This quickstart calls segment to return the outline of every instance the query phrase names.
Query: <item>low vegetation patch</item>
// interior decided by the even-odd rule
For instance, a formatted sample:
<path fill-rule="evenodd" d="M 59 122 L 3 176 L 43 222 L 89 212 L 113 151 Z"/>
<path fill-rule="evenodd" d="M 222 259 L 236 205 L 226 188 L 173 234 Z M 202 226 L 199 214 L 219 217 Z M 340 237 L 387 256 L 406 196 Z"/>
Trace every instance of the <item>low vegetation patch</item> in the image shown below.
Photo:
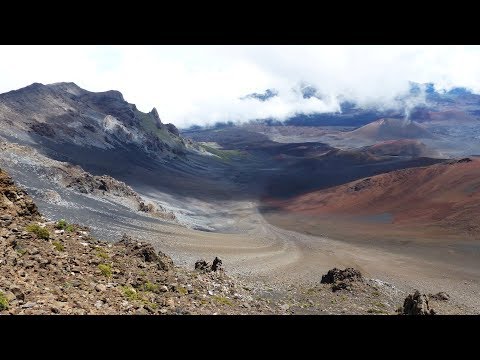
<path fill-rule="evenodd" d="M 55 241 L 52 243 L 56 250 L 62 252 L 66 249 L 65 248 L 63 244 L 58 241 Z"/>
<path fill-rule="evenodd" d="M 48 230 L 48 229 L 40 227 L 38 224 L 31 224 L 26 227 L 26 229 L 27 231 L 32 233 L 36 235 L 38 238 L 47 240 L 48 239 L 49 239 L 50 234 Z"/>
<path fill-rule="evenodd" d="M 374 309 L 372 308 L 367 310 L 367 313 L 372 314 L 386 314 L 388 313 L 384 310 L 380 309 Z"/>
<path fill-rule="evenodd" d="M 231 150 L 217 149 L 213 147 L 204 144 L 200 145 L 207 151 L 219 157 L 223 160 L 225 161 L 229 161 L 233 159 L 234 157 L 238 157 L 243 156 L 243 152 L 236 150 Z"/>
<path fill-rule="evenodd" d="M 150 301 L 148 300 L 142 300 L 142 302 L 145 306 L 149 306 L 150 308 L 154 309 L 154 310 L 158 308 L 158 304 Z"/>
<path fill-rule="evenodd" d="M 98 267 L 99 269 L 105 277 L 110 278 L 112 275 L 112 269 L 110 265 L 106 264 L 99 264 Z"/>
<path fill-rule="evenodd" d="M 109 255 L 108 254 L 105 250 L 101 248 L 97 248 L 96 251 L 96 255 L 101 258 L 104 259 L 109 259 Z"/>
<path fill-rule="evenodd" d="M 227 298 L 223 296 L 221 296 L 215 295 L 214 297 L 213 295 L 213 300 L 220 304 L 224 305 L 233 306 L 233 305 L 232 301 Z"/>
<path fill-rule="evenodd" d="M 148 281 L 144 284 L 144 287 L 145 291 L 155 292 L 158 291 L 158 287 L 159 288 L 157 284 L 152 283 Z"/>
<path fill-rule="evenodd" d="M 56 223 L 55 228 L 60 230 L 64 230 L 68 232 L 72 232 L 74 231 L 74 227 L 72 224 L 68 224 L 68 223 L 66 220 L 62 219 Z"/>
<path fill-rule="evenodd" d="M 186 288 L 182 287 L 178 287 L 178 289 L 177 289 L 180 294 L 182 295 L 186 295 L 188 292 Z"/>
<path fill-rule="evenodd" d="M 135 289 L 131 288 L 133 287 L 126 286 L 122 286 L 122 290 L 125 297 L 131 301 L 136 300 L 140 297 L 139 296 Z"/>
<path fill-rule="evenodd" d="M 8 300 L 3 293 L 3 292 L 0 291 L 0 311 L 7 310 L 9 305 Z"/>

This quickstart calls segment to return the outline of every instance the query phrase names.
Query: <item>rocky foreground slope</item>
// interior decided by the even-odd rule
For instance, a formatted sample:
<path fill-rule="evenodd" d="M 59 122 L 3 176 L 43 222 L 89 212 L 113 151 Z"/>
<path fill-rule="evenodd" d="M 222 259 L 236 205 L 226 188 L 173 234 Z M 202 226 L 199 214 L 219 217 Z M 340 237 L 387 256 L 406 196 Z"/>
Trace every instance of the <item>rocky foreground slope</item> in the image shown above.
<path fill-rule="evenodd" d="M 91 237 L 86 227 L 68 224 L 64 221 L 49 222 L 41 216 L 35 204 L 25 192 L 14 185 L 10 177 L 0 169 L 0 314 L 208 314 L 221 313 L 226 314 L 273 313 L 277 311 L 268 305 L 266 300 L 255 299 L 242 285 L 228 277 L 219 267 L 213 271 L 210 264 L 202 269 L 191 271 L 174 266 L 171 258 L 160 252 L 155 252 L 151 245 L 138 242 L 125 235 L 118 243 L 105 243 Z"/>
<path fill-rule="evenodd" d="M 248 285 L 226 275 L 218 258 L 211 263 L 197 261 L 191 270 L 175 266 L 170 257 L 161 252 L 156 252 L 152 245 L 139 242 L 126 235 L 117 243 L 108 243 L 97 240 L 90 236 L 88 228 L 70 224 L 63 220 L 49 221 L 42 217 L 33 201 L 23 190 L 15 186 L 11 178 L 0 169 L 0 314 L 244 314 L 392 314 L 403 312 L 423 314 L 432 313 L 432 302 L 446 303 L 449 295 L 443 294 L 427 297 L 418 293 L 406 299 L 403 307 L 398 308 L 400 294 L 390 285 L 377 280 L 365 279 L 354 269 L 339 270 L 334 268 L 313 287 L 290 287 L 286 289 L 274 289 L 264 285 Z M 458 312 L 458 308 L 441 305 L 444 313 Z"/>

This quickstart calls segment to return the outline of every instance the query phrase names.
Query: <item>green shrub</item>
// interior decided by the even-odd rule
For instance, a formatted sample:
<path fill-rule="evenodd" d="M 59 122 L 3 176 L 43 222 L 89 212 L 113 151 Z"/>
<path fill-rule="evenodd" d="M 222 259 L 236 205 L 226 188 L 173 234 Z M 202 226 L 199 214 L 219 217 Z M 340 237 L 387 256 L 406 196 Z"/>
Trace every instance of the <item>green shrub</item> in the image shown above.
<path fill-rule="evenodd" d="M 24 249 L 19 248 L 15 250 L 17 251 L 17 252 L 20 256 L 21 257 L 26 254 L 27 251 Z"/>
<path fill-rule="evenodd" d="M 56 229 L 63 230 L 67 227 L 68 223 L 67 224 L 66 220 L 62 219 L 58 221 L 57 222 L 55 226 Z"/>
<path fill-rule="evenodd" d="M 177 291 L 182 295 L 184 295 L 188 294 L 188 290 L 186 288 L 182 287 L 178 287 Z"/>
<path fill-rule="evenodd" d="M 104 259 L 108 259 L 109 257 L 108 253 L 106 253 L 103 249 L 99 247 L 96 251 L 97 251 L 97 256 Z"/>
<path fill-rule="evenodd" d="M 146 292 L 147 291 L 156 292 L 158 289 L 159 288 L 157 284 L 154 284 L 148 281 L 144 284 L 144 288 Z"/>
<path fill-rule="evenodd" d="M 383 308 L 384 308 L 386 307 L 384 303 L 380 302 L 376 302 L 372 304 L 376 306 L 378 307 Z"/>
<path fill-rule="evenodd" d="M 233 304 L 230 300 L 223 296 L 221 296 L 215 295 L 217 296 L 213 296 L 213 300 L 214 300 L 218 303 L 224 305 L 232 306 Z"/>
<path fill-rule="evenodd" d="M 384 310 L 376 309 L 372 309 L 372 308 L 367 310 L 367 313 L 372 314 L 386 314 L 388 313 Z"/>
<path fill-rule="evenodd" d="M 66 220 L 62 219 L 56 223 L 55 228 L 60 230 L 64 230 L 68 232 L 72 232 L 74 231 L 74 227 L 72 224 L 68 224 L 68 223 Z"/>
<path fill-rule="evenodd" d="M 105 277 L 110 278 L 112 275 L 112 269 L 110 265 L 106 264 L 99 264 L 98 267 L 102 273 Z"/>
<path fill-rule="evenodd" d="M 65 249 L 63 244 L 58 241 L 55 241 L 52 243 L 56 250 L 59 251 L 63 252 Z"/>
<path fill-rule="evenodd" d="M 126 297 L 130 300 L 136 300 L 139 298 L 138 294 L 134 288 L 127 286 L 122 286 L 123 293 L 125 297 Z"/>
<path fill-rule="evenodd" d="M 150 308 L 154 309 L 154 310 L 158 308 L 158 304 L 155 303 L 148 300 L 142 300 L 143 304 L 150 307 Z"/>
<path fill-rule="evenodd" d="M 8 300 L 3 293 L 3 292 L 0 291 L 0 311 L 7 310 L 9 305 Z"/>
<path fill-rule="evenodd" d="M 38 238 L 48 240 L 50 235 L 48 229 L 40 227 L 38 224 L 31 224 L 26 227 L 26 229 L 27 231 L 35 234 Z"/>

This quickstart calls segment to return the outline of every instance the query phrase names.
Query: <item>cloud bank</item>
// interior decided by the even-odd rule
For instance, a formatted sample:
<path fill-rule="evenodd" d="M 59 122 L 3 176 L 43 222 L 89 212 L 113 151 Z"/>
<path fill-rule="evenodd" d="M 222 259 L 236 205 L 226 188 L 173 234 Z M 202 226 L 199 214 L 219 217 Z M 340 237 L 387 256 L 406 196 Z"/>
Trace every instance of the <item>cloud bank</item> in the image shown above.
<path fill-rule="evenodd" d="M 272 118 L 283 120 L 297 113 L 339 111 L 338 95 L 364 106 L 399 106 L 397 98 L 409 90 L 409 80 L 420 83 L 433 82 L 437 90 L 448 90 L 454 87 L 465 87 L 479 94 L 480 87 L 480 47 L 476 46 L 0 46 L 0 93 L 38 82 L 45 83 L 71 81 L 88 90 L 99 91 L 114 89 L 122 92 L 126 100 L 137 105 L 140 110 L 149 111 L 155 106 L 163 121 L 182 127 L 194 124 L 212 124 L 218 121 L 246 121 L 251 119 Z M 268 101 L 241 98 L 250 93 L 262 93 L 267 89 L 276 89 L 279 94 Z M 314 97 L 305 99 L 299 90 L 300 84 L 309 84 L 319 89 L 321 100 Z"/>

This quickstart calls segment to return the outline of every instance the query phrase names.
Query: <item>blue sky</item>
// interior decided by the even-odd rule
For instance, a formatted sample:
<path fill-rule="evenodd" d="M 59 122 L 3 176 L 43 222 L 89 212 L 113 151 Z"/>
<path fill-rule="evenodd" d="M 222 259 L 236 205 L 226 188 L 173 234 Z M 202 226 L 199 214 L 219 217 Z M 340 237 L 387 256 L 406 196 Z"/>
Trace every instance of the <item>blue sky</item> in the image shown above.
<path fill-rule="evenodd" d="M 371 105 L 394 104 L 394 98 L 408 89 L 408 81 L 433 82 L 438 89 L 448 89 L 455 86 L 463 86 L 480 93 L 480 48 L 476 46 L 0 46 L 0 93 L 38 82 L 47 83 L 71 81 L 88 90 L 99 91 L 114 89 L 122 92 L 126 100 L 137 105 L 140 110 L 149 111 L 156 106 L 163 121 L 182 126 L 197 123 L 204 124 L 227 120 L 244 121 L 254 118 L 272 117 L 282 120 L 297 112 L 306 113 L 338 110 L 337 95 L 343 94 L 365 106 Z M 292 89 L 303 82 L 313 85 L 321 91 L 323 99 L 305 99 Z M 254 92 L 262 92 L 268 88 L 278 89 L 279 96 L 264 103 L 254 100 L 239 100 L 242 96 Z"/>

